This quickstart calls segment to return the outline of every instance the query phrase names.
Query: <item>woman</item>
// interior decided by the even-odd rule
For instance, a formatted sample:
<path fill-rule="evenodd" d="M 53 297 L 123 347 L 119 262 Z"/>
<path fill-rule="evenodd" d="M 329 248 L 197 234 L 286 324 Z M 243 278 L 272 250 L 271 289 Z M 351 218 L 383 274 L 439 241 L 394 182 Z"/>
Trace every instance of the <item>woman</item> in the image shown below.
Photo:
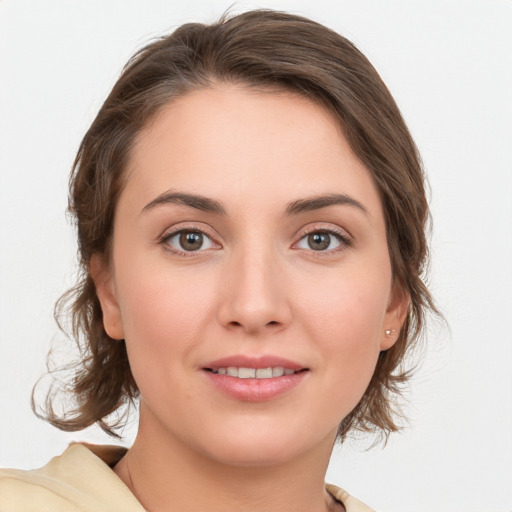
<path fill-rule="evenodd" d="M 63 430 L 79 430 L 97 422 L 112 435 L 121 424 L 109 421 L 122 405 L 140 397 L 139 432 L 130 450 L 75 444 L 39 471 L 0 471 L 0 510 L 305 510 L 369 510 L 343 490 L 323 484 L 333 443 L 355 429 L 386 435 L 397 430 L 393 399 L 408 376 L 402 362 L 422 330 L 426 310 L 435 308 L 421 277 L 426 258 L 425 227 L 428 214 L 418 153 L 393 99 L 369 62 L 349 41 L 313 21 L 283 13 L 252 11 L 208 26 L 190 23 L 143 49 L 128 64 L 82 142 L 72 174 L 70 208 L 76 218 L 84 279 L 69 293 L 76 337 L 83 340 L 83 356 L 71 385 L 76 407 L 61 418 L 49 406 L 47 420 Z"/>

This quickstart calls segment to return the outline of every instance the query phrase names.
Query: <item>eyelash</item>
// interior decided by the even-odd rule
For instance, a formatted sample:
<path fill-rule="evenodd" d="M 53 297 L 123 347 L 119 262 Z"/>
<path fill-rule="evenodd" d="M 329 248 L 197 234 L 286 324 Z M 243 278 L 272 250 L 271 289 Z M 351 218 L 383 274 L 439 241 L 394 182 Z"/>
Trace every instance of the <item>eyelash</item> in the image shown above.
<path fill-rule="evenodd" d="M 213 246 L 221 247 L 220 245 L 214 241 L 212 237 L 205 232 L 204 230 L 194 226 L 182 228 L 176 230 L 169 233 L 164 234 L 160 239 L 160 243 L 164 248 L 167 251 L 175 255 L 186 257 L 193 257 L 204 252 L 209 249 L 199 249 L 195 251 L 178 250 L 172 247 L 169 243 L 171 239 L 179 235 L 186 233 L 193 233 L 201 235 L 210 241 Z"/>
<path fill-rule="evenodd" d="M 315 255 L 320 257 L 324 255 L 328 255 L 337 253 L 352 247 L 353 243 L 352 238 L 342 231 L 331 227 L 327 228 L 325 227 L 315 226 L 301 233 L 299 240 L 293 244 L 292 249 L 308 236 L 315 234 L 322 234 L 334 237 L 340 244 L 340 246 L 329 250 L 324 250 L 304 249 Z M 173 254 L 185 257 L 194 257 L 209 250 L 211 248 L 203 249 L 199 249 L 195 251 L 178 250 L 172 247 L 169 243 L 172 238 L 185 233 L 191 233 L 199 234 L 208 239 L 213 246 L 220 247 L 220 244 L 214 241 L 212 237 L 205 232 L 204 230 L 194 226 L 182 228 L 165 234 L 160 238 L 159 243 L 163 246 L 165 250 Z"/>
<path fill-rule="evenodd" d="M 318 257 L 327 256 L 341 252 L 353 246 L 353 239 L 344 231 L 332 227 L 314 226 L 301 233 L 298 242 L 292 244 L 295 246 L 307 237 L 313 234 L 324 234 L 335 238 L 340 244 L 340 246 L 336 248 L 328 250 L 322 250 L 306 249 L 311 253 Z"/>

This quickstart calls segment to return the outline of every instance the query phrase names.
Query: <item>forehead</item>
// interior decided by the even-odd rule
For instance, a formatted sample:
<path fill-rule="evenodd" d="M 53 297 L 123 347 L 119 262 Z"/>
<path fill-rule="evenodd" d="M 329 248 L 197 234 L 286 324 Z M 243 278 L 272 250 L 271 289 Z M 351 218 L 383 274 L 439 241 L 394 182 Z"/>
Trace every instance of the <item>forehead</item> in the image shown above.
<path fill-rule="evenodd" d="M 354 154 L 344 136 L 337 120 L 324 107 L 301 96 L 286 92 L 256 91 L 245 87 L 230 85 L 220 85 L 213 88 L 193 91 L 164 107 L 140 133 L 133 148 L 129 164 L 127 186 L 141 200 L 149 201 L 166 190 L 178 189 L 213 197 L 228 203 L 236 203 L 237 197 L 248 207 L 266 204 L 325 193 L 347 193 L 358 196 L 380 210 L 380 201 L 370 173 Z"/>

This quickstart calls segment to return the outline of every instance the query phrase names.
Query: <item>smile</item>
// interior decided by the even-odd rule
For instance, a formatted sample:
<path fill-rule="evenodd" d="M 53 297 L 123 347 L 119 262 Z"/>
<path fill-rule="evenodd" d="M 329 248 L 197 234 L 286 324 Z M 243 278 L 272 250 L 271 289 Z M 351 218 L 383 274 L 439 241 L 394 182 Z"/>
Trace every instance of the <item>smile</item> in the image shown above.
<path fill-rule="evenodd" d="M 216 374 L 225 375 L 241 379 L 268 379 L 277 377 L 281 377 L 284 375 L 292 375 L 297 372 L 292 369 L 279 366 L 275 367 L 256 368 L 240 367 L 235 367 L 232 366 L 228 367 L 221 367 L 209 370 Z"/>
<path fill-rule="evenodd" d="M 208 363 L 199 367 L 203 374 L 212 385 L 225 396 L 237 400 L 253 402 L 261 402 L 275 399 L 290 392 L 304 381 L 310 372 L 310 368 L 298 362 L 278 356 L 267 354 L 268 355 L 251 356 L 239 354 L 234 354 Z"/>

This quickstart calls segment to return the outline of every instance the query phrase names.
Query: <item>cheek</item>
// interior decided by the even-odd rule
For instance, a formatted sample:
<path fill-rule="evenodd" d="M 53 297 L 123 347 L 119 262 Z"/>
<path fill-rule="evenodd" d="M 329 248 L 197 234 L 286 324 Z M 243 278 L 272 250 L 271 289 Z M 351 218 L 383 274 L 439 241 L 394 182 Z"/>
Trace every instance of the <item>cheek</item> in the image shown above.
<path fill-rule="evenodd" d="M 302 306 L 302 316 L 322 339 L 328 340 L 341 351 L 366 346 L 379 347 L 384 321 L 389 299 L 391 277 L 387 278 L 387 273 L 364 274 L 364 278 L 358 273 L 348 271 L 338 278 L 330 278 L 328 291 L 309 287 L 309 293 L 304 293 L 301 300 Z"/>
<path fill-rule="evenodd" d="M 302 315 L 303 323 L 311 338 L 315 340 L 320 355 L 319 360 L 327 382 L 326 389 L 332 390 L 332 394 L 343 409 L 342 416 L 347 414 L 358 402 L 364 393 L 372 377 L 379 356 L 384 322 L 389 296 L 388 279 L 382 279 L 381 275 L 367 275 L 366 279 L 346 278 L 326 294 L 318 293 L 304 298 Z"/>
<path fill-rule="evenodd" d="M 211 307 L 213 290 L 194 282 L 185 272 L 171 274 L 168 269 L 157 269 L 154 265 L 136 266 L 129 265 L 118 277 L 118 282 L 123 284 L 118 290 L 126 343 L 132 372 L 142 393 L 148 383 L 153 386 L 172 375 L 177 375 L 183 371 L 183 364 L 191 360 L 190 355 L 196 346 L 200 343 L 207 311 Z M 138 268 L 140 272 L 134 273 L 132 268 Z"/>

